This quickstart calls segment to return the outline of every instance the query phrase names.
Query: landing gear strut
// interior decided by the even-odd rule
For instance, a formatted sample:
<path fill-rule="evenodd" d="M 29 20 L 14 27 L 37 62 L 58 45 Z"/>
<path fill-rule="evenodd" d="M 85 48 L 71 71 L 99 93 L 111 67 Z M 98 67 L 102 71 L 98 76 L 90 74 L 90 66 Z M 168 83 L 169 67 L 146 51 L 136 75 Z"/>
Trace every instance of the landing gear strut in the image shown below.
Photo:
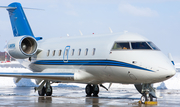
<path fill-rule="evenodd" d="M 93 94 L 93 96 L 98 96 L 99 90 L 99 86 L 98 85 L 94 85 L 88 84 L 85 89 L 87 96 L 91 96 L 92 92 Z"/>

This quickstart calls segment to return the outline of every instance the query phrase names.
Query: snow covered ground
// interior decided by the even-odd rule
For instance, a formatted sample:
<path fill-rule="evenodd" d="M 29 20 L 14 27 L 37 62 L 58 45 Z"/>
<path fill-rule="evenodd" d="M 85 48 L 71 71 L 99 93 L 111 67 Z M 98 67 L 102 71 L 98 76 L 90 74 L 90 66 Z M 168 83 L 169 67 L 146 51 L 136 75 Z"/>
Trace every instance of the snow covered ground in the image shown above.
<path fill-rule="evenodd" d="M 18 82 L 20 83 L 15 83 L 15 78 L 7 77 L 0 77 L 0 87 L 10 86 L 11 87 L 22 86 L 26 86 L 33 87 L 37 86 L 34 79 L 22 79 Z M 170 79 L 163 82 L 154 84 L 154 88 L 155 87 L 158 89 L 180 89 L 180 85 L 176 85 L 180 83 L 180 72 L 177 72 L 175 76 L 171 78 Z M 31 72 L 30 70 L 23 68 L 10 68 L 10 67 L 8 68 L 0 67 L 0 72 Z M 52 86 L 59 87 L 68 87 L 75 86 L 84 88 L 87 85 L 83 84 L 69 83 L 67 84 L 52 84 Z M 130 85 L 118 84 L 112 84 L 111 88 L 134 88 L 134 85 Z M 107 88 L 109 84 L 107 83 L 105 84 L 104 84 Z"/>

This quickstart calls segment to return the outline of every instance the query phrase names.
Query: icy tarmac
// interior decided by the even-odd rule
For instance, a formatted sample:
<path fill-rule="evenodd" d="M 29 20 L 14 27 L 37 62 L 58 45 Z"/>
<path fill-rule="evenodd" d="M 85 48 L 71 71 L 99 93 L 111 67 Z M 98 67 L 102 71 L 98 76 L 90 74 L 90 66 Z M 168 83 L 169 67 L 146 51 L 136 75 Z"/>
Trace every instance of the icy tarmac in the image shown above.
<path fill-rule="evenodd" d="M 141 105 L 137 103 L 140 99 L 141 95 L 133 88 L 110 89 L 109 91 L 103 90 L 105 89 L 100 88 L 100 92 L 99 97 L 86 97 L 85 94 L 84 88 L 79 87 L 71 85 L 70 86 L 64 87 L 53 87 L 54 91 L 52 97 L 39 97 L 35 91 L 34 93 L 34 87 L 0 87 L 0 106 L 19 106 L 24 107 L 22 106 L 37 107 L 87 107 L 150 107 L 150 105 Z M 158 105 L 153 105 L 153 107 L 179 107 L 180 105 L 179 98 L 180 100 L 180 90 L 158 90 L 161 91 L 162 97 L 163 98 L 158 98 Z"/>

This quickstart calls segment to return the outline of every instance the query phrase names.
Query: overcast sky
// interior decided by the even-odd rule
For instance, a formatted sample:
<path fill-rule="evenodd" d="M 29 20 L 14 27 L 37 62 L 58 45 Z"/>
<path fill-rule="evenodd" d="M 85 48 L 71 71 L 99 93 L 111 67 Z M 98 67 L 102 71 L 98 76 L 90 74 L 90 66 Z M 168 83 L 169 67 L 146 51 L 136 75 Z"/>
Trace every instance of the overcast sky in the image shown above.
<path fill-rule="evenodd" d="M 109 28 L 110 26 L 113 32 L 122 32 L 126 31 L 140 34 L 144 36 L 155 43 L 162 51 L 166 55 L 169 53 L 171 53 L 175 61 L 176 62 L 180 62 L 180 4 L 180 0 L 15 0 L 21 3 L 23 7 L 36 8 L 44 9 L 44 11 L 40 10 L 30 10 L 26 9 L 25 12 L 34 34 L 37 37 L 41 36 L 45 39 L 53 37 L 62 37 L 68 34 L 71 36 L 76 36 L 80 35 L 79 30 L 84 34 L 82 35 L 88 35 L 93 33 L 97 34 L 101 34 L 110 33 Z M 13 38 L 12 30 L 8 14 L 5 9 L 0 9 L 0 51 L 3 51 L 4 46 L 6 41 L 8 41 Z M 15 1 L 13 0 L 0 0 L 0 6 L 6 6 Z"/>

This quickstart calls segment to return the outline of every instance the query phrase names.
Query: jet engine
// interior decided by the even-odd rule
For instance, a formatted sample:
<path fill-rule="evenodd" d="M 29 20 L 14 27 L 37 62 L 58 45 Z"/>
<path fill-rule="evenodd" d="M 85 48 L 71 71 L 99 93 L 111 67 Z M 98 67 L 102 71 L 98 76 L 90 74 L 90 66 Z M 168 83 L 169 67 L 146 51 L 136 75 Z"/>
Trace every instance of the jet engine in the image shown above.
<path fill-rule="evenodd" d="M 8 42 L 7 47 L 7 48 L 9 55 L 16 59 L 24 59 L 32 56 L 36 53 L 37 49 L 37 41 L 35 40 L 36 39 L 30 36 L 18 36 L 20 37 L 15 37 L 11 40 Z"/>

